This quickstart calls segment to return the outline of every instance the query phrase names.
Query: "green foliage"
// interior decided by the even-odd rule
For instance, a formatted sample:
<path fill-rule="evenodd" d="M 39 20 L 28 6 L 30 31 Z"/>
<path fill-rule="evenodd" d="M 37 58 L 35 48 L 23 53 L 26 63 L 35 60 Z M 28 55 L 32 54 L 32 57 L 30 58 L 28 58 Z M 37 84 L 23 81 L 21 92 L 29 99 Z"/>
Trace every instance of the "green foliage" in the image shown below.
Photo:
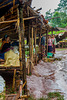
<path fill-rule="evenodd" d="M 45 19 L 53 18 L 52 17 L 51 9 L 49 9 L 46 13 Z"/>
<path fill-rule="evenodd" d="M 41 98 L 37 100 L 51 100 L 49 97 L 47 98 Z"/>
<path fill-rule="evenodd" d="M 29 55 L 29 51 L 25 51 L 25 55 Z"/>
<path fill-rule="evenodd" d="M 53 34 L 58 34 L 64 32 L 65 32 L 65 30 L 62 30 L 58 31 L 54 31 L 53 30 Z M 47 33 L 50 35 L 52 34 L 52 32 Z"/>
<path fill-rule="evenodd" d="M 64 28 L 67 26 L 67 0 L 60 0 L 60 4 L 59 2 L 57 9 L 55 9 L 53 13 L 51 13 L 51 9 L 48 11 L 46 13 L 45 19 L 48 18 L 61 17 L 59 18 L 51 19 L 50 22 L 51 26 L 55 27 L 59 27 Z"/>
<path fill-rule="evenodd" d="M 51 22 L 52 23 L 54 24 L 51 26 L 55 27 L 58 26 L 58 28 L 61 24 L 61 18 L 55 18 L 57 19 L 52 19 Z M 53 18 L 56 17 L 60 17 L 60 13 L 59 12 L 55 12 L 53 16 Z"/>

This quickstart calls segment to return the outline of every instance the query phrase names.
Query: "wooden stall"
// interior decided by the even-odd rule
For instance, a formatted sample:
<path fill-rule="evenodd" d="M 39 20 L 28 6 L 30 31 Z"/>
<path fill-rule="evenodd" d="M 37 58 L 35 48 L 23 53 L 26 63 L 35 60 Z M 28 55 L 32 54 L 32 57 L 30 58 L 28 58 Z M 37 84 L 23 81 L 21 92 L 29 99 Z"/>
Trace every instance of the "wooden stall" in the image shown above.
<path fill-rule="evenodd" d="M 36 12 L 39 10 L 32 10 L 34 9 L 30 7 L 31 5 L 32 0 L 24 0 L 24 3 L 23 0 L 19 0 L 19 3 L 18 0 L 2 0 L 2 2 L 0 2 L 0 14 L 1 12 L 0 17 L 0 38 L 4 37 L 5 34 L 9 35 L 9 36 L 11 39 L 11 41 L 17 41 L 18 39 L 19 43 L 19 59 L 20 65 L 18 66 L 12 66 L 12 65 L 8 67 L 6 66 L 1 66 L 0 64 L 0 70 L 1 74 L 6 72 L 7 70 L 7 73 L 13 73 L 13 83 L 12 88 L 15 92 L 16 84 L 15 85 L 16 80 L 16 75 L 18 72 L 20 82 L 19 85 L 19 92 L 18 97 L 23 98 L 28 97 L 27 88 L 27 84 L 26 75 L 32 73 L 32 69 L 33 69 L 35 64 L 37 64 L 37 53 L 39 53 L 41 54 L 41 48 L 40 50 L 41 46 L 40 44 L 41 40 L 41 34 L 46 34 L 46 30 L 48 35 L 49 26 L 47 24 L 43 24 L 42 19 L 42 17 Z M 25 37 L 27 40 L 27 44 L 29 47 L 29 58 L 28 58 L 26 63 L 25 58 L 26 60 L 25 53 Z M 37 52 L 36 48 L 36 44 L 37 34 L 39 38 L 39 45 L 38 43 L 39 51 L 40 52 Z M 35 54 L 33 54 L 33 50 L 35 47 Z M 24 91 L 24 95 L 22 97 L 22 90 Z M 1 13 L 2 9 L 4 12 Z"/>

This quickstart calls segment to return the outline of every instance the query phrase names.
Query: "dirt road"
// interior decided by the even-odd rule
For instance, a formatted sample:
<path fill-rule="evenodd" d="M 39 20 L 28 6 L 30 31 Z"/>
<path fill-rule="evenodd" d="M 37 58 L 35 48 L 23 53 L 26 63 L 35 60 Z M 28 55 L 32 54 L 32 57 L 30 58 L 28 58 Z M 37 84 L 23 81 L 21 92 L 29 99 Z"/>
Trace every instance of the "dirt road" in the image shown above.
<path fill-rule="evenodd" d="M 61 61 L 57 61 L 53 62 L 54 63 L 48 62 L 46 63 L 42 61 L 36 66 L 35 67 L 35 71 L 34 69 L 31 76 L 27 76 L 27 82 L 28 88 L 30 92 L 30 94 L 32 94 L 35 98 L 39 98 L 47 96 L 48 93 L 51 92 L 57 92 L 55 91 L 59 92 L 64 95 L 65 99 L 66 100 L 67 100 L 67 49 L 65 50 L 63 50 L 59 51 L 61 50 L 56 51 L 55 57 L 59 57 L 63 59 Z"/>

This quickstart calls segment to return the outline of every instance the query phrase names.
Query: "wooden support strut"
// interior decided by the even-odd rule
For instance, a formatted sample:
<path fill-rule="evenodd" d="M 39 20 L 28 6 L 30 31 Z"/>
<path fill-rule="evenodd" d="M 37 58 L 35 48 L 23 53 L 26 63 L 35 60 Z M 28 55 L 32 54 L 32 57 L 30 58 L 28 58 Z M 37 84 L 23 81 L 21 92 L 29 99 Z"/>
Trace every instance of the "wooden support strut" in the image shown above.
<path fill-rule="evenodd" d="M 15 89 L 15 81 L 16 73 L 16 69 L 14 69 L 14 73 L 13 80 L 13 85 L 12 88 L 14 92 Z"/>

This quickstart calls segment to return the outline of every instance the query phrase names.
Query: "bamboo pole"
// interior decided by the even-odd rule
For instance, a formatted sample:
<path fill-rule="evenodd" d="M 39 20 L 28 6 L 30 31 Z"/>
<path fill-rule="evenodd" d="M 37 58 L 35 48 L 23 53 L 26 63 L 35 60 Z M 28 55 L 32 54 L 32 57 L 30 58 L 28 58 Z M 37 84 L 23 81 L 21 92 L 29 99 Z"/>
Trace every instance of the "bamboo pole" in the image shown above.
<path fill-rule="evenodd" d="M 15 89 L 15 81 L 16 73 L 16 69 L 14 69 L 14 71 L 13 82 L 12 90 L 14 91 Z"/>

